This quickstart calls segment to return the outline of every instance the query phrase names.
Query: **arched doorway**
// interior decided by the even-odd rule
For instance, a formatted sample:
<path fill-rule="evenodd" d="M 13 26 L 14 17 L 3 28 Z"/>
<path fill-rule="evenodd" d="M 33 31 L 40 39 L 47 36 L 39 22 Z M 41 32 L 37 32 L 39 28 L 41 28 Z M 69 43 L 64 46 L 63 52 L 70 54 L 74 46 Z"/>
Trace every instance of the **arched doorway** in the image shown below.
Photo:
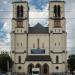
<path fill-rule="evenodd" d="M 49 68 L 48 64 L 44 64 L 42 68 L 43 68 L 43 74 L 47 75 L 48 73 L 49 75 Z"/>
<path fill-rule="evenodd" d="M 33 64 L 29 64 L 28 67 L 28 74 L 32 75 L 30 74 L 32 74 L 32 68 L 34 68 L 34 65 Z"/>
<path fill-rule="evenodd" d="M 41 64 L 36 64 L 35 68 L 39 68 L 40 70 L 40 75 L 41 73 Z"/>

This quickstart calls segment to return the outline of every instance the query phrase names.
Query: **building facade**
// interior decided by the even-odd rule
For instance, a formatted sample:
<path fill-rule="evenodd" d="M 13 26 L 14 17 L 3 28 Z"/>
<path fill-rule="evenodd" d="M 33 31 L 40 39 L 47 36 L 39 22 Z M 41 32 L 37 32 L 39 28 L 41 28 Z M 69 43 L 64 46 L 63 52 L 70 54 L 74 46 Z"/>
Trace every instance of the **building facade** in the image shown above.
<path fill-rule="evenodd" d="M 14 60 L 14 64 L 12 70 L 12 71 L 20 75 L 31 74 L 32 72 L 32 68 L 39 68 L 40 70 L 40 74 L 47 75 L 59 73 L 63 74 L 64 73 L 67 71 L 67 57 L 66 42 L 67 36 L 66 27 L 65 20 L 66 22 L 65 15 L 65 11 L 64 13 L 65 7 L 65 1 L 59 0 L 53 0 L 49 2 L 49 22 L 48 27 L 45 27 L 39 23 L 38 22 L 35 26 L 31 27 L 30 28 L 29 21 L 29 6 L 27 1 L 24 1 L 20 0 L 18 1 L 13 1 L 13 13 L 12 24 L 11 41 L 11 47 L 12 51 L 11 55 L 13 62 Z"/>

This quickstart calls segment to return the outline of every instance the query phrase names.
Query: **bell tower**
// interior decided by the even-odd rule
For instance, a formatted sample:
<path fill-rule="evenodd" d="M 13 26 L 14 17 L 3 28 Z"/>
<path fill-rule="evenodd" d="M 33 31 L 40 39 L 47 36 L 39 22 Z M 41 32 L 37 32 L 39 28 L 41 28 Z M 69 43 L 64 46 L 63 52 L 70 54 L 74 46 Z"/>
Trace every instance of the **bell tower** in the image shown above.
<path fill-rule="evenodd" d="M 66 72 L 67 68 L 66 70 L 67 60 L 66 57 L 67 59 L 66 54 L 67 56 L 66 52 L 67 54 L 66 49 L 66 40 L 67 36 L 66 29 L 65 19 L 66 21 L 65 16 L 65 11 L 64 13 L 65 9 L 65 1 L 61 0 L 51 0 L 49 3 L 49 26 L 50 40 L 50 52 L 52 60 L 53 66 L 53 68 L 54 72 L 52 73 L 58 73 L 56 72 L 62 73 Z"/>
<path fill-rule="evenodd" d="M 12 24 L 11 39 L 11 46 L 12 54 L 11 52 L 12 59 L 14 62 L 13 69 L 12 67 L 13 71 L 13 72 L 17 72 L 24 73 L 24 69 L 23 71 L 24 67 L 23 66 L 25 62 L 25 59 L 28 53 L 28 50 L 27 41 L 28 43 L 27 38 L 29 23 L 29 9 L 28 2 L 23 0 L 16 0 L 12 2 L 13 8 L 13 13 Z"/>
<path fill-rule="evenodd" d="M 65 1 L 62 0 L 51 0 L 49 4 L 49 34 L 50 32 L 54 32 L 54 33 L 56 32 L 56 33 L 61 33 L 62 31 L 65 31 L 65 12 L 64 12 L 65 11 Z M 61 30 L 62 30 L 62 31 Z"/>
<path fill-rule="evenodd" d="M 14 25 L 11 27 L 14 29 L 11 29 L 17 33 L 24 33 L 24 32 L 28 33 L 28 29 L 29 21 L 29 9 L 28 2 L 23 0 L 16 0 L 18 1 L 14 1 L 12 2 L 13 6 L 13 21 Z"/>

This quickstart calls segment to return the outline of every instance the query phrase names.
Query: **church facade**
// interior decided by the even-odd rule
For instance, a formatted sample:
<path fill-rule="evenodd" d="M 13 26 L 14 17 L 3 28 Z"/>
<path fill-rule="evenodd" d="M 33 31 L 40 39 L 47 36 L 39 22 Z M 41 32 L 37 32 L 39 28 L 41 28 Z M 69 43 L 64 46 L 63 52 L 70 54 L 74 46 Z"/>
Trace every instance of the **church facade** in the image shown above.
<path fill-rule="evenodd" d="M 39 23 L 38 22 L 35 26 L 31 27 L 30 28 L 29 21 L 29 6 L 27 1 L 22 1 L 23 0 L 19 1 L 13 1 L 13 13 L 12 24 L 11 41 L 11 47 L 12 51 L 11 55 L 13 62 L 14 60 L 14 64 L 12 70 L 12 71 L 20 75 L 25 75 L 32 74 L 32 68 L 39 68 L 40 70 L 40 74 L 43 75 L 48 75 L 58 73 L 58 74 L 62 73 L 62 74 L 66 72 L 67 70 L 67 57 L 66 42 L 67 36 L 66 27 L 65 20 L 66 22 L 65 15 L 65 11 L 64 13 L 65 7 L 65 1 L 57 0 L 53 0 L 49 2 L 49 22 L 48 27 L 45 27 Z"/>

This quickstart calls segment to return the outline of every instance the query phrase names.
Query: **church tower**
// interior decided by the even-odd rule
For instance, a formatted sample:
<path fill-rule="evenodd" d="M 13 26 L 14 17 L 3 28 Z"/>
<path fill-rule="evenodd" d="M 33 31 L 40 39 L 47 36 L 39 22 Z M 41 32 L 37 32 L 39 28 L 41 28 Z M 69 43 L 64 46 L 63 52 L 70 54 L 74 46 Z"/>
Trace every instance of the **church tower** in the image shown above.
<path fill-rule="evenodd" d="M 12 58 L 14 62 L 13 71 L 16 72 L 23 72 L 21 73 L 25 72 L 23 70 L 23 64 L 25 63 L 25 59 L 27 54 L 27 48 L 28 50 L 27 45 L 27 37 L 29 22 L 29 11 L 28 2 L 23 0 L 16 0 L 12 2 L 13 6 L 13 13 L 12 24 L 11 39 L 11 44 L 12 54 Z"/>
<path fill-rule="evenodd" d="M 67 63 L 66 58 L 67 58 L 66 55 L 66 39 L 67 35 L 66 31 L 66 27 L 65 20 L 66 22 L 65 15 L 65 11 L 64 13 L 65 9 L 65 1 L 61 0 L 51 0 L 49 4 L 49 26 L 50 40 L 50 54 L 52 59 L 53 69 L 53 73 L 55 73 L 60 72 L 58 73 L 62 72 L 62 73 L 66 72 L 67 69 L 66 68 Z"/>

